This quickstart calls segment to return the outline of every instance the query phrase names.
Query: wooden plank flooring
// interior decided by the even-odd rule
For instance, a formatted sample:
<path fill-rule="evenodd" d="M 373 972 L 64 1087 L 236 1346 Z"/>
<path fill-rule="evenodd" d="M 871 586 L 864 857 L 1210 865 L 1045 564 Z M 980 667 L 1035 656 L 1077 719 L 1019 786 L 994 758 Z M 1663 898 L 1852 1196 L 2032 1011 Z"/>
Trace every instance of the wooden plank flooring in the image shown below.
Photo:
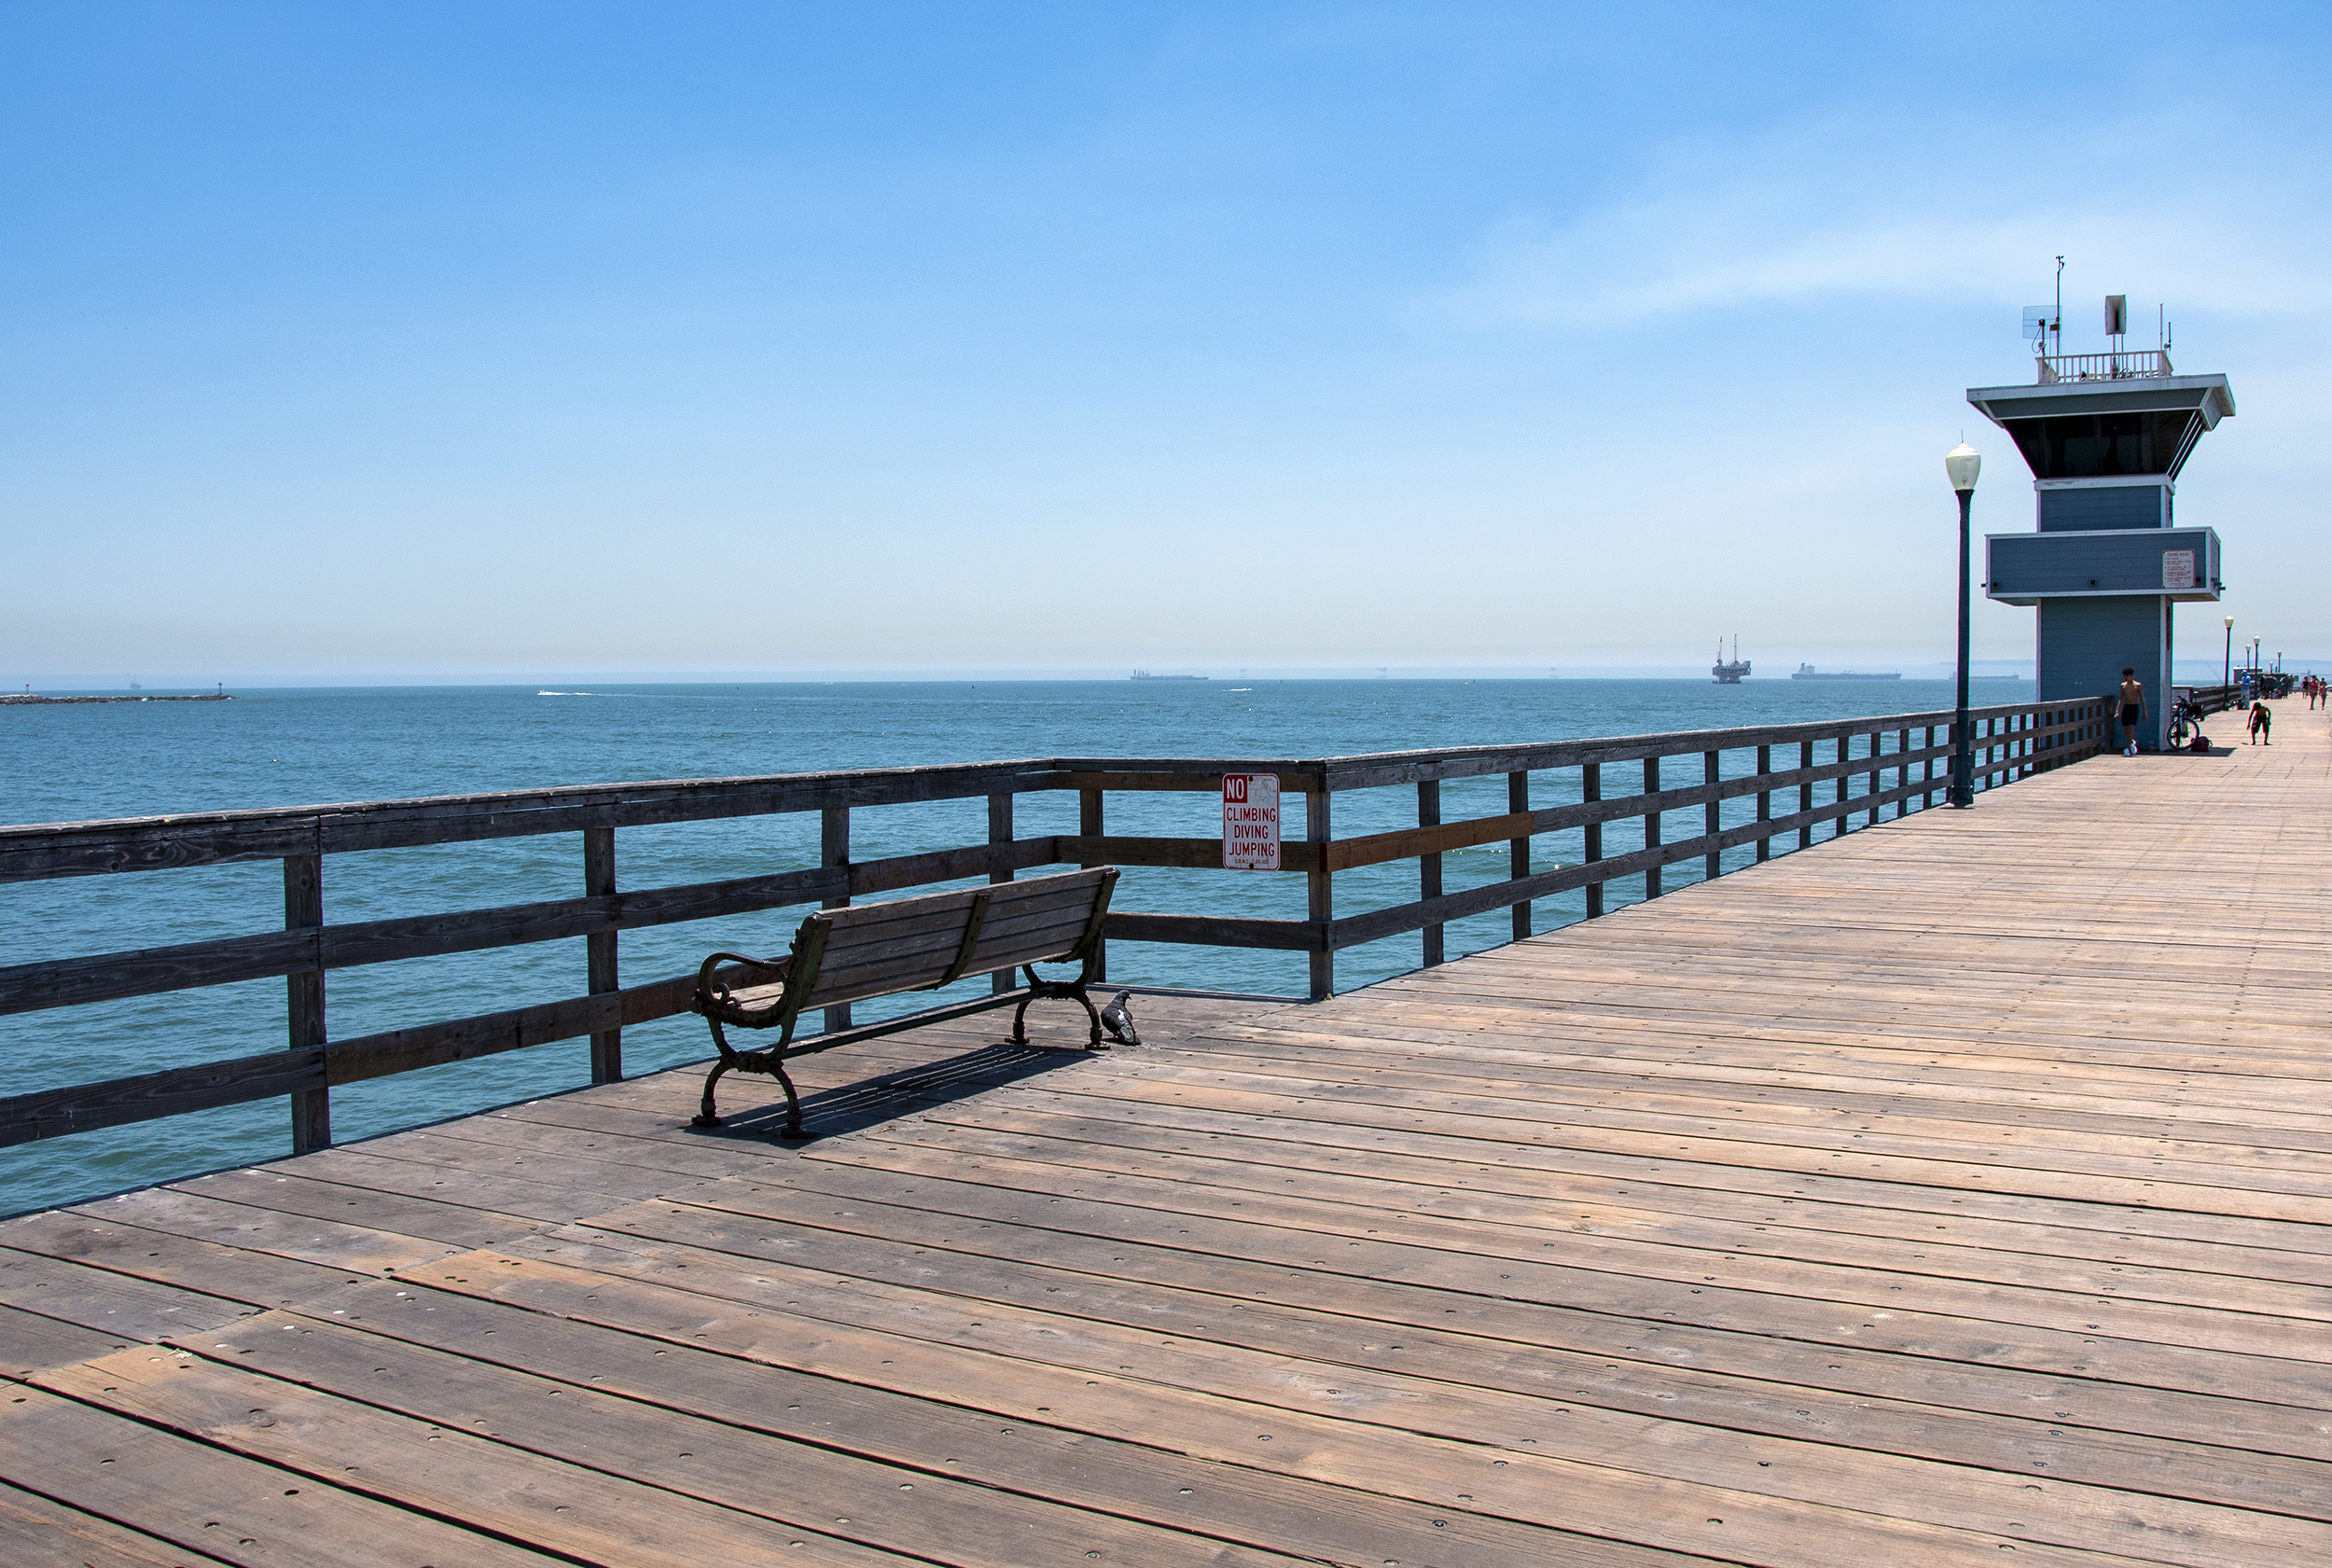
<path fill-rule="evenodd" d="M 2332 1089 L 2322 990 L 2332 921 L 2332 730 L 2287 701 L 2281 744 L 2201 758 L 2100 759 L 1547 936 L 1309 1006 L 1138 998 L 1145 1045 L 1107 1055 L 1002 1047 L 995 1014 L 805 1062 L 814 1144 L 773 1145 L 774 1109 L 716 1134 L 687 1128 L 698 1075 L 673 1073 L 0 1225 L 0 1554 L 11 1564 L 711 1563 L 1674 1565 L 2185 1564 L 2279 1568 L 2332 1561 Z M 1039 1010 L 1040 1038 L 1074 1039 L 1065 1009 Z M 769 1085 L 729 1080 L 727 1103 L 749 1107 Z"/>

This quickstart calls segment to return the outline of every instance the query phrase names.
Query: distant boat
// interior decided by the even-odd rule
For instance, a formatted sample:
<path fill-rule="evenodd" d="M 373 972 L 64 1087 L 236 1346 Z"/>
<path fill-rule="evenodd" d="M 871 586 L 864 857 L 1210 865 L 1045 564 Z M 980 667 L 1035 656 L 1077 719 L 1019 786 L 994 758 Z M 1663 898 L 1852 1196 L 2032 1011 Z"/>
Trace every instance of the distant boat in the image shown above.
<path fill-rule="evenodd" d="M 1734 659 L 1728 662 L 1724 659 L 1724 645 L 1721 638 L 1717 647 L 1716 661 L 1711 669 L 1715 684 L 1739 685 L 1751 673 L 1751 663 L 1739 659 L 1738 635 L 1734 640 Z"/>
<path fill-rule="evenodd" d="M 1211 678 L 1202 675 L 1184 674 L 1168 674 L 1153 673 L 1138 670 L 1130 678 L 1136 681 L 1203 681 Z"/>
<path fill-rule="evenodd" d="M 1900 673 L 1817 672 L 1811 664 L 1802 663 L 1790 678 L 1798 681 L 1874 681 L 1901 679 Z"/>

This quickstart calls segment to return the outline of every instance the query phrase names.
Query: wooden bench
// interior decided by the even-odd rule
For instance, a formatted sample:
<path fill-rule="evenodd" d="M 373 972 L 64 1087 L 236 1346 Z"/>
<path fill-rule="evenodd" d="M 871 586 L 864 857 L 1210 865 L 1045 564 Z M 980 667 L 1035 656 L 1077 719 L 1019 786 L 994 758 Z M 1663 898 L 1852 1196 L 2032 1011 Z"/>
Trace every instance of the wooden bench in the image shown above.
<path fill-rule="evenodd" d="M 1101 1019 L 1086 991 L 1095 975 L 1104 920 L 1119 873 L 1116 867 L 1099 867 L 949 893 L 818 911 L 803 920 L 785 956 L 762 960 L 722 951 L 702 962 L 692 1008 L 706 1019 L 720 1057 L 705 1082 L 697 1127 L 719 1127 L 714 1096 L 720 1078 L 730 1071 L 774 1075 L 785 1090 L 787 1136 L 802 1136 L 798 1097 L 783 1065 L 785 1061 L 950 1018 L 1017 1004 L 1011 1039 L 1024 1045 L 1026 1010 L 1035 999 L 1076 1000 L 1085 1007 L 1090 1026 L 1089 1048 L 1104 1048 Z M 793 1042 L 798 1019 L 814 1010 L 950 984 L 960 978 L 1023 968 L 1028 984 L 981 1000 Z M 726 1039 L 724 1026 L 781 1031 L 773 1047 L 738 1051 Z M 1074 980 L 1044 980 L 1032 965 L 1073 962 L 1082 965 Z"/>

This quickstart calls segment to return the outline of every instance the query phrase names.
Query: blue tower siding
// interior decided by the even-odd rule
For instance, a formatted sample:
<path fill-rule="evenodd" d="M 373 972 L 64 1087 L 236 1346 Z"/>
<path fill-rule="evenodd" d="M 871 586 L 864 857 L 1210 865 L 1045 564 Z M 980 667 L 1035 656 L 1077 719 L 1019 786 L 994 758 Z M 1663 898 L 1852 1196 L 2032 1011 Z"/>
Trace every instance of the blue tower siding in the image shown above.
<path fill-rule="evenodd" d="M 2160 595 L 2051 600 L 2042 606 L 2038 618 L 2038 698 L 2043 701 L 2093 698 L 2118 691 L 2124 667 L 2133 668 L 2145 687 L 2148 715 L 2139 733 L 2142 748 L 2160 750 L 2166 743 L 2172 621 L 2171 602 Z"/>
<path fill-rule="evenodd" d="M 2111 530 L 2169 526 L 2172 506 L 2165 487 L 2152 484 L 2038 489 L 2038 527 L 2041 532 Z"/>
<path fill-rule="evenodd" d="M 2091 594 L 2120 595 L 2169 592 L 2176 599 L 2208 601 L 2219 593 L 2219 543 L 2214 530 L 2142 528 L 2137 530 L 2035 533 L 1987 535 L 1985 593 L 1993 600 L 2027 604 L 2059 595 Z M 2175 587 L 2168 558 L 2173 553 L 2184 553 L 2193 576 L 2190 586 Z"/>

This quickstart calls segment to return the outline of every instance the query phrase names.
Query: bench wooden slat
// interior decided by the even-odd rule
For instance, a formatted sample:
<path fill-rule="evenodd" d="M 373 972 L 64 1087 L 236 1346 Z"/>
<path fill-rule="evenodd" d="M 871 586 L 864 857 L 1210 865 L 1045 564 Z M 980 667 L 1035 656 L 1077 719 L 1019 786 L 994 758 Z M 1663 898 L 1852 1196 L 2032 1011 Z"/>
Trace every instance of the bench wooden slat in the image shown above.
<path fill-rule="evenodd" d="M 954 957 L 965 925 L 961 915 L 947 927 L 845 947 L 829 936 L 821 973 L 826 975 L 904 958 L 939 953 L 942 967 Z M 1019 917 L 1006 916 L 991 908 L 979 936 L 979 950 L 1000 951 L 1006 948 L 1038 950 L 1060 931 L 1081 932 L 1090 919 L 1090 898 L 1076 907 L 1045 910 Z"/>
<path fill-rule="evenodd" d="M 802 1004 L 805 1011 L 936 986 L 947 975 L 953 954 L 894 960 L 881 965 L 854 968 L 839 977 L 822 979 Z M 987 974 L 992 971 L 1067 959 L 1084 926 L 1057 932 L 1054 941 L 1022 944 L 992 956 L 977 954 L 957 978 Z"/>
<path fill-rule="evenodd" d="M 804 1007 L 815 1008 L 936 984 L 952 968 L 959 955 L 962 922 L 952 930 L 920 935 L 914 938 L 840 954 L 829 946 Z M 1090 897 L 1085 908 L 1055 911 L 998 933 L 984 929 L 964 973 L 977 974 L 1068 956 L 1090 924 Z"/>
<path fill-rule="evenodd" d="M 1061 874 L 1079 879 L 1081 885 L 1041 889 L 1032 894 L 1020 894 L 1017 884 L 857 906 L 822 912 L 828 928 L 827 952 L 840 953 L 860 946 L 939 931 L 960 931 L 968 907 L 984 893 L 989 893 L 987 922 L 992 927 L 1054 910 L 1085 910 L 1090 909 L 1093 887 L 1082 873 Z"/>

